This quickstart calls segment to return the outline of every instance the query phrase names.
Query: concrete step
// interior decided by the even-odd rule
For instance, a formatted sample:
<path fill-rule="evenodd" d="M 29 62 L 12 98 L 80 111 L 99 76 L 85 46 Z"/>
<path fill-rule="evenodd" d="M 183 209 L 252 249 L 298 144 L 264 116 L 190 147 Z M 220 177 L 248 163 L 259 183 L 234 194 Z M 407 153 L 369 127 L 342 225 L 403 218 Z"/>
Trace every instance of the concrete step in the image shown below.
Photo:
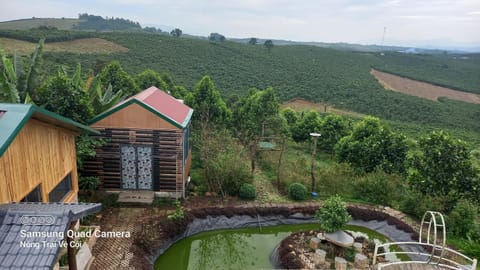
<path fill-rule="evenodd" d="M 126 191 L 121 191 L 119 194 L 118 202 L 124 204 L 150 204 L 153 202 L 155 195 L 153 191 L 133 190 L 124 190 Z"/>

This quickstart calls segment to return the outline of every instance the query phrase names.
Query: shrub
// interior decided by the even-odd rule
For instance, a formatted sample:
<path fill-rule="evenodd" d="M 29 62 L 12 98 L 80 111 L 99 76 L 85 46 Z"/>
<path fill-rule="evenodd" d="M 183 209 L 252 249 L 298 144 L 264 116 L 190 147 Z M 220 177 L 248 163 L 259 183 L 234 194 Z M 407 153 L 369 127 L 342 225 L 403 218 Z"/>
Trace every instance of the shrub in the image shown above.
<path fill-rule="evenodd" d="M 413 216 L 419 219 L 421 219 L 426 211 L 431 211 L 446 212 L 445 205 L 446 205 L 445 198 L 433 197 L 428 195 L 424 195 L 420 192 L 408 190 L 403 195 L 403 199 L 400 205 L 400 210 L 405 213 Z"/>
<path fill-rule="evenodd" d="M 320 220 L 320 228 L 329 233 L 334 232 L 339 230 L 351 220 L 351 217 L 347 210 L 346 204 L 345 204 L 340 196 L 336 195 L 331 197 L 327 199 L 322 207 L 317 211 L 316 218 Z"/>
<path fill-rule="evenodd" d="M 104 209 L 106 209 L 118 206 L 118 199 L 119 195 L 115 193 L 111 193 L 104 197 L 103 198 L 101 201 L 102 207 Z"/>
<path fill-rule="evenodd" d="M 242 184 L 239 191 L 239 195 L 241 199 L 248 200 L 254 200 L 256 197 L 256 189 L 254 185 L 247 183 L 243 183 L 245 184 Z"/>
<path fill-rule="evenodd" d="M 377 168 L 374 172 L 370 173 L 359 179 L 354 183 L 354 194 L 357 199 L 361 199 L 368 202 L 381 205 L 392 206 L 395 202 L 399 200 L 399 196 L 403 195 L 402 188 L 402 184 L 398 176 L 394 175 L 390 175 L 386 173 L 381 169 Z"/>
<path fill-rule="evenodd" d="M 476 230 L 476 222 L 477 214 L 478 210 L 476 206 L 470 202 L 465 200 L 460 200 L 455 207 L 447 217 L 448 225 L 449 230 L 455 235 L 460 237 L 464 237 L 471 236 Z"/>
<path fill-rule="evenodd" d="M 292 183 L 288 188 L 288 193 L 291 199 L 295 200 L 296 201 L 301 201 L 306 199 L 307 197 L 307 189 L 303 184 L 299 183 Z"/>
<path fill-rule="evenodd" d="M 350 262 L 354 262 L 355 258 L 356 252 L 355 248 L 351 247 L 349 248 L 345 248 L 344 251 L 344 256 L 346 260 Z"/>
<path fill-rule="evenodd" d="M 88 176 L 89 177 L 80 176 L 79 179 L 78 183 L 79 187 L 80 190 L 91 191 L 97 190 L 100 184 L 100 181 L 98 177 Z"/>
<path fill-rule="evenodd" d="M 183 208 L 180 201 L 176 200 L 174 204 L 176 208 L 174 213 L 173 213 L 170 215 L 168 215 L 168 219 L 175 221 L 179 220 L 183 220 L 185 217 L 184 209 Z"/>

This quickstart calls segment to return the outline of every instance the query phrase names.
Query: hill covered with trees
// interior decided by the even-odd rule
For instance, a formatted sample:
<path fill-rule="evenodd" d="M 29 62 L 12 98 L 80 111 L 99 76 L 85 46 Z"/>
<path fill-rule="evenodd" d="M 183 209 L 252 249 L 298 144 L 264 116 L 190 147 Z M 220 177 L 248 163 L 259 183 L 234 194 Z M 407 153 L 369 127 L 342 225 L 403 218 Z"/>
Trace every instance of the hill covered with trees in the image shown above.
<path fill-rule="evenodd" d="M 393 126 L 408 130 L 412 133 L 435 130 L 440 128 L 450 130 L 466 139 L 477 138 L 480 131 L 480 110 L 478 105 L 449 100 L 431 101 L 385 90 L 370 73 L 372 67 L 400 75 L 438 84 L 475 93 L 480 93 L 480 56 L 472 54 L 464 56 L 456 55 L 409 55 L 395 52 L 377 53 L 353 52 L 309 46 L 279 46 L 274 43 L 272 48 L 259 43 L 255 45 L 216 40 L 208 40 L 141 32 L 111 32 L 105 33 L 70 31 L 70 33 L 88 33 L 89 36 L 102 38 L 116 43 L 128 48 L 128 52 L 111 54 L 83 54 L 59 52 L 49 52 L 44 54 L 44 68 L 48 71 L 55 71 L 59 63 L 72 67 L 79 63 L 86 69 L 90 69 L 97 73 L 108 63 L 114 60 L 119 61 L 126 71 L 132 74 L 137 74 L 146 69 L 170 73 L 177 82 L 191 90 L 197 81 L 205 75 L 211 76 L 224 98 L 234 100 L 239 96 L 245 96 L 250 88 L 264 89 L 272 86 L 282 102 L 298 97 L 365 114 L 373 115 L 391 121 Z M 16 32 L 19 36 L 30 37 L 30 30 Z"/>

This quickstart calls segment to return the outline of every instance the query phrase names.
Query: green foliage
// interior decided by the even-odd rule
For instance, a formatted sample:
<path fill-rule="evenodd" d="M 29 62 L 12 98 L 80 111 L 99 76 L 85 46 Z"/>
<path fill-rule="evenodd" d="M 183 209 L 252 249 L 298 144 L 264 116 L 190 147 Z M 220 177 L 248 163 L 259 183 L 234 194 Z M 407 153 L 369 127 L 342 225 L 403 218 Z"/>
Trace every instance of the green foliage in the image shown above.
<path fill-rule="evenodd" d="M 358 179 L 354 182 L 354 193 L 356 198 L 375 204 L 387 206 L 393 206 L 402 199 L 403 190 L 402 183 L 400 177 L 395 175 L 391 175 L 387 174 L 380 169 L 376 169 L 375 171 L 368 174 Z"/>
<path fill-rule="evenodd" d="M 0 46 L 0 56 L 1 60 L 0 65 L 1 70 L 0 73 L 0 102 L 15 103 L 26 101 L 30 102 L 30 97 L 33 93 L 33 91 L 38 85 L 38 79 L 39 67 L 41 63 L 41 56 L 42 56 L 44 40 L 40 39 L 34 51 L 31 55 L 29 59 L 27 59 L 28 63 L 28 67 L 24 68 L 22 64 L 22 61 L 15 52 L 12 59 L 8 58 Z"/>
<path fill-rule="evenodd" d="M 339 140 L 344 137 L 348 135 L 351 131 L 349 123 L 344 117 L 337 115 L 331 114 L 328 115 L 321 121 L 320 130 L 321 137 L 319 139 L 319 146 L 323 149 L 329 152 L 333 152 L 334 147 Z"/>
<path fill-rule="evenodd" d="M 170 33 L 173 37 L 177 37 L 177 38 L 181 36 L 182 34 L 182 30 L 178 28 L 173 29 Z"/>
<path fill-rule="evenodd" d="M 212 153 L 210 158 L 208 159 L 208 163 L 203 165 L 208 167 L 209 171 L 209 182 L 211 191 L 220 192 L 225 192 L 232 196 L 238 194 L 242 184 L 247 183 L 251 183 L 252 179 L 252 175 L 250 174 L 245 149 L 233 140 L 228 133 L 222 132 L 214 134 L 202 142 L 208 144 Z"/>
<path fill-rule="evenodd" d="M 257 38 L 253 37 L 249 39 L 248 44 L 251 45 L 256 45 L 258 42 Z"/>
<path fill-rule="evenodd" d="M 103 210 L 115 207 L 119 206 L 118 205 L 118 199 L 119 195 L 116 193 L 110 193 L 103 197 L 102 196 L 101 205 L 102 203 L 102 208 Z"/>
<path fill-rule="evenodd" d="M 162 80 L 161 76 L 155 71 L 151 69 L 146 69 L 137 75 L 135 79 L 137 84 L 142 90 L 154 86 L 167 92 L 169 87 L 168 87 L 166 83 Z"/>
<path fill-rule="evenodd" d="M 183 220 L 185 217 L 184 209 L 179 200 L 176 200 L 174 204 L 176 208 L 174 213 L 168 215 L 168 219 L 175 221 Z"/>
<path fill-rule="evenodd" d="M 290 198 L 296 201 L 302 201 L 307 199 L 308 194 L 307 189 L 303 184 L 299 183 L 293 183 L 289 185 L 288 189 L 288 193 Z"/>
<path fill-rule="evenodd" d="M 281 109 L 281 113 L 286 120 L 288 125 L 291 127 L 296 124 L 299 119 L 297 113 L 292 109 L 288 107 L 282 110 Z"/>
<path fill-rule="evenodd" d="M 109 33 L 91 33 L 97 37 L 103 38 L 129 48 L 127 53 L 100 55 L 75 54 L 59 52 L 45 54 L 46 67 L 51 71 L 55 69 L 58 62 L 73 65 L 79 62 L 85 67 L 95 69 L 98 62 L 120 61 L 128 72 L 135 75 L 148 68 L 160 71 L 169 71 L 178 83 L 192 89 L 202 76 L 209 74 L 215 81 L 225 97 L 235 94 L 243 96 L 253 87 L 264 89 L 270 86 L 274 88 L 280 100 L 285 101 L 298 97 L 317 102 L 327 103 L 338 108 L 375 116 L 404 125 L 414 123 L 407 127 L 417 130 L 449 129 L 475 139 L 480 131 L 480 121 L 477 121 L 478 105 L 449 100 L 443 103 L 423 99 L 391 91 L 386 91 L 369 72 L 372 66 L 382 65 L 397 66 L 407 69 L 426 71 L 417 73 L 422 74 L 438 67 L 440 62 L 455 62 L 455 65 L 448 64 L 450 70 L 454 71 L 448 76 L 452 84 L 470 81 L 469 91 L 474 91 L 478 85 L 478 72 L 480 68 L 479 55 L 468 55 L 469 59 L 463 60 L 441 55 L 433 57 L 401 54 L 393 59 L 370 53 L 358 53 L 308 46 L 277 46 L 270 53 L 262 46 L 253 46 L 232 42 L 212 43 L 206 40 L 186 38 L 175 38 L 169 35 L 161 35 L 146 33 L 127 33 L 111 32 Z M 442 75 L 422 78 L 446 78 Z M 403 62 L 402 57 L 410 60 Z"/>
<path fill-rule="evenodd" d="M 97 115 L 107 110 L 115 105 L 120 102 L 123 98 L 123 94 L 121 90 L 113 94 L 113 89 L 110 84 L 107 89 L 103 92 L 99 78 L 92 75 L 88 79 L 85 85 L 85 91 L 88 93 L 89 101 L 93 109 L 94 115 Z"/>
<path fill-rule="evenodd" d="M 208 37 L 209 40 L 211 41 L 224 42 L 226 39 L 224 35 L 217 33 L 211 33 Z"/>
<path fill-rule="evenodd" d="M 194 91 L 188 94 L 185 98 L 185 103 L 195 110 L 195 114 L 193 116 L 193 120 L 196 124 L 195 127 L 202 129 L 208 129 L 215 126 L 220 127 L 225 126 L 230 121 L 231 111 L 227 107 L 221 96 L 219 91 L 215 87 L 214 83 L 209 76 L 204 76 L 198 84 L 195 87 Z"/>
<path fill-rule="evenodd" d="M 92 33 L 80 31 L 75 31 L 59 30 L 54 28 L 48 27 L 38 27 L 26 30 L 0 30 L 0 37 L 15 39 L 36 43 L 43 39 L 46 42 L 44 43 L 69 41 L 77 39 L 87 38 L 92 37 Z"/>
<path fill-rule="evenodd" d="M 100 16 L 93 15 L 85 13 L 79 15 L 79 23 L 73 26 L 73 29 L 84 30 L 109 31 L 114 30 L 140 30 L 141 28 L 140 23 L 136 22 L 127 19 L 119 18 L 104 18 Z"/>
<path fill-rule="evenodd" d="M 345 248 L 344 251 L 344 256 L 346 260 L 350 262 L 354 262 L 356 253 L 357 253 L 355 248 L 353 247 L 349 247 L 351 248 Z"/>
<path fill-rule="evenodd" d="M 351 135 L 346 136 L 339 141 L 335 147 L 336 159 L 341 162 L 347 162 L 357 169 L 368 173 L 373 171 L 378 167 L 388 173 L 403 173 L 405 170 L 404 164 L 408 148 L 406 142 L 406 138 L 402 135 L 397 134 L 391 131 L 389 127 L 381 123 L 378 118 L 370 117 L 365 117 L 363 120 L 356 124 Z"/>
<path fill-rule="evenodd" d="M 102 88 L 106 89 L 111 85 L 115 94 L 120 91 L 128 97 L 129 97 L 137 93 L 139 89 L 132 77 L 122 68 L 121 64 L 117 61 L 113 61 L 104 67 L 100 73 L 99 78 L 101 82 Z"/>
<path fill-rule="evenodd" d="M 419 140 L 418 145 L 419 151 L 409 159 L 411 169 L 408 176 L 408 180 L 411 186 L 424 194 L 435 196 L 448 196 L 455 198 L 466 197 L 478 202 L 480 201 L 480 182 L 479 177 L 474 168 L 471 161 L 469 152 L 466 145 L 463 141 L 453 139 L 449 134 L 442 132 L 432 132 L 429 136 L 423 137 Z"/>
<path fill-rule="evenodd" d="M 256 197 L 256 189 L 254 185 L 247 183 L 245 183 L 241 185 L 239 192 L 239 196 L 241 199 L 248 200 L 254 200 Z"/>
<path fill-rule="evenodd" d="M 319 209 L 316 214 L 316 218 L 320 220 L 320 228 L 326 232 L 329 233 L 335 232 L 339 230 L 349 222 L 352 219 L 347 210 L 346 204 L 345 204 L 340 196 L 336 195 L 327 199 L 323 205 Z"/>
<path fill-rule="evenodd" d="M 103 139 L 93 138 L 86 134 L 80 134 L 82 135 L 76 137 L 76 139 L 75 144 L 76 142 L 77 165 L 78 169 L 82 169 L 83 165 L 83 161 L 86 159 L 95 157 L 96 155 L 96 147 L 100 147 L 106 143 Z"/>
<path fill-rule="evenodd" d="M 417 219 L 421 219 L 426 211 L 436 211 L 444 213 L 447 212 L 448 205 L 450 204 L 446 198 L 436 197 L 425 195 L 417 191 L 406 189 L 402 195 L 403 197 L 400 206 L 400 210 L 405 213 L 413 216 L 417 218 Z"/>
<path fill-rule="evenodd" d="M 89 191 L 91 191 L 90 192 L 98 189 L 101 183 L 98 177 L 86 176 L 80 176 L 78 181 L 78 185 L 80 190 Z"/>
<path fill-rule="evenodd" d="M 267 40 L 264 42 L 264 46 L 270 51 L 274 46 L 273 41 L 271 40 Z"/>
<path fill-rule="evenodd" d="M 266 135 L 266 129 L 275 133 L 270 135 L 279 135 L 278 128 L 282 126 L 281 120 L 278 119 L 279 103 L 274 90 L 271 87 L 264 90 L 251 89 L 248 96 L 237 101 L 233 107 L 233 119 L 232 124 L 236 133 L 236 136 L 243 145 L 248 149 L 253 172 L 255 168 L 255 161 L 257 149 L 257 144 L 260 137 Z"/>
<path fill-rule="evenodd" d="M 303 115 L 303 116 L 292 129 L 292 138 L 296 141 L 298 142 L 307 140 L 312 136 L 308 135 L 313 132 L 320 132 L 321 126 L 321 121 L 318 112 L 314 111 L 310 111 Z"/>
<path fill-rule="evenodd" d="M 63 70 L 58 70 L 56 75 L 49 77 L 45 82 L 37 91 L 35 102 L 46 109 L 81 123 L 86 123 L 93 115 L 93 109 L 89 101 L 87 93 L 83 90 L 84 87 L 80 80 L 80 68 L 78 65 L 76 70 L 72 77 L 68 77 L 67 73 Z"/>
<path fill-rule="evenodd" d="M 465 238 L 470 237 L 479 229 L 477 224 L 478 208 L 472 203 L 465 200 L 461 200 L 457 202 L 455 207 L 448 215 L 447 224 L 448 222 L 448 228 L 451 233 L 456 236 Z M 480 239 L 475 239 L 480 241 Z"/>

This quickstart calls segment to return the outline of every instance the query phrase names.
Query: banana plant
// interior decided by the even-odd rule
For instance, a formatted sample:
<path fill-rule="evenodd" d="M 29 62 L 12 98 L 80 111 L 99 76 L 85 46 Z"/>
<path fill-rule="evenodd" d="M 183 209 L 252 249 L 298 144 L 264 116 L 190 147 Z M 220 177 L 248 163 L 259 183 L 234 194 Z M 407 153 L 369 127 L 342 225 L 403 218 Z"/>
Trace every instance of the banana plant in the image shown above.
<path fill-rule="evenodd" d="M 26 71 L 22 68 L 21 62 L 15 51 L 11 59 L 7 57 L 3 49 L 0 48 L 0 56 L 1 60 L 0 73 L 0 102 L 13 103 L 18 103 L 23 101 L 32 102 L 31 97 L 33 93 L 36 73 L 37 75 L 44 43 L 44 39 L 41 39 L 37 45 L 29 60 L 29 65 Z"/>
<path fill-rule="evenodd" d="M 118 103 L 124 99 L 124 96 L 121 89 L 115 93 L 114 92 L 111 83 L 104 92 L 102 89 L 100 80 L 97 75 L 94 78 L 93 74 L 87 81 L 85 86 L 85 90 L 88 94 L 95 113 L 95 114 L 99 114 L 105 111 L 114 106 Z"/>

